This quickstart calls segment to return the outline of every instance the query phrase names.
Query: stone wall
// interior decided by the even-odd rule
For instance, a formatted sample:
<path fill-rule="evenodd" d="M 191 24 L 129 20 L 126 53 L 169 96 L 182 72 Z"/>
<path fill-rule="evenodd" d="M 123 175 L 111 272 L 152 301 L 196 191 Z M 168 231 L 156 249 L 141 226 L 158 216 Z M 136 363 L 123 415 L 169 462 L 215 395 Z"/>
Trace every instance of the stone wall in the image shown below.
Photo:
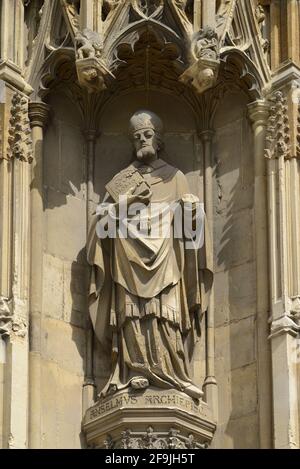
<path fill-rule="evenodd" d="M 41 328 L 40 332 L 41 366 L 40 383 L 31 383 L 31 386 L 40 386 L 41 406 L 41 428 L 35 430 L 41 432 L 41 448 L 77 448 L 81 446 L 80 436 L 82 413 L 82 387 L 84 376 L 85 330 L 85 318 L 87 307 L 88 269 L 85 260 L 86 219 L 84 141 L 81 131 L 78 113 L 71 102 L 62 95 L 55 95 L 48 101 L 54 111 L 45 136 L 44 171 L 44 244 L 43 267 L 43 292 Z"/>
<path fill-rule="evenodd" d="M 214 234 L 215 278 L 215 327 L 216 378 L 219 392 L 219 415 L 217 432 L 214 442 L 214 447 L 229 448 L 259 448 L 256 343 L 256 282 L 254 242 L 254 181 L 253 146 L 251 126 L 247 117 L 246 99 L 240 93 L 228 93 L 219 105 L 215 120 L 216 132 L 214 146 L 216 169 L 214 181 L 214 215 L 215 219 Z"/>

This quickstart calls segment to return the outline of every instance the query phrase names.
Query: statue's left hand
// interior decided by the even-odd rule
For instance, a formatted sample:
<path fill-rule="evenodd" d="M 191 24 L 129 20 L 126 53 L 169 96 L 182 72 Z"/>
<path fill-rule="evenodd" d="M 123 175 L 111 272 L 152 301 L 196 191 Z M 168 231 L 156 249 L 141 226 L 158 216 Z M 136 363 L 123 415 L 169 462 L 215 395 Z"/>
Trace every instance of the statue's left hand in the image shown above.
<path fill-rule="evenodd" d="M 182 203 L 199 203 L 199 198 L 193 194 L 184 194 L 181 199 Z"/>

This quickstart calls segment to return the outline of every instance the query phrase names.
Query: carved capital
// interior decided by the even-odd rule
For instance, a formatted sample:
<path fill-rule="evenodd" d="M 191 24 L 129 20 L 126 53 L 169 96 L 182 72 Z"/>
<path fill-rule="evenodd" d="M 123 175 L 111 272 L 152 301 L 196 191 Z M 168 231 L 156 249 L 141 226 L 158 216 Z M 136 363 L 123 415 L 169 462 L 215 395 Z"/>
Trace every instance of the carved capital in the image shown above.
<path fill-rule="evenodd" d="M 199 133 L 199 136 L 203 143 L 211 142 L 213 138 L 214 134 L 214 131 L 212 130 L 204 130 Z"/>
<path fill-rule="evenodd" d="M 44 129 L 47 125 L 49 117 L 50 111 L 50 106 L 42 102 L 30 102 L 28 106 L 28 110 L 30 122 L 31 127 L 41 127 Z"/>
<path fill-rule="evenodd" d="M 270 107 L 268 103 L 267 104 L 265 100 L 258 100 L 248 105 L 248 111 L 249 117 L 252 123 L 254 128 L 255 128 L 259 126 L 267 126 L 270 109 Z"/>
<path fill-rule="evenodd" d="M 99 136 L 99 132 L 97 130 L 93 129 L 88 129 L 83 131 L 83 134 L 85 138 L 88 143 L 95 143 L 97 139 Z"/>

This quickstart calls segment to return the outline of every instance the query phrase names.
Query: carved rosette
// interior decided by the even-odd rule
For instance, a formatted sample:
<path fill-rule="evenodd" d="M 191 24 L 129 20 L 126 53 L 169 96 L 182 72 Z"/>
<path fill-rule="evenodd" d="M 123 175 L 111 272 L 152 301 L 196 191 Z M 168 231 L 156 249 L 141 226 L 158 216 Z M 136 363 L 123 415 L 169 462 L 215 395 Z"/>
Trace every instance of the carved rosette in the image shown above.
<path fill-rule="evenodd" d="M 270 109 L 270 115 L 268 121 L 266 141 L 265 157 L 269 159 L 278 158 L 283 155 L 288 159 L 290 156 L 290 129 L 289 122 L 287 101 L 282 92 L 277 90 L 272 97 L 271 100 L 272 105 Z"/>
<path fill-rule="evenodd" d="M 9 124 L 9 132 L 7 154 L 9 159 L 15 158 L 26 162 L 31 163 L 33 159 L 31 132 L 30 124 L 28 114 L 28 99 L 24 96 L 18 93 L 15 93 L 12 99 Z"/>

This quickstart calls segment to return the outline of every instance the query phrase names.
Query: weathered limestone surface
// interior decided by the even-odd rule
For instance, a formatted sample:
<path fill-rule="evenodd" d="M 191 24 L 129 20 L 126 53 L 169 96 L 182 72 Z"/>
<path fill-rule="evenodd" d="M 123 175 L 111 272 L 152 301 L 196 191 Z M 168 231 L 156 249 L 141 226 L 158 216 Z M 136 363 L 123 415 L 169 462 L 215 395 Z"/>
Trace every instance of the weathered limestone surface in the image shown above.
<path fill-rule="evenodd" d="M 214 151 L 216 162 L 216 176 L 214 188 L 215 246 L 215 339 L 216 377 L 219 388 L 223 390 L 219 395 L 219 426 L 214 441 L 215 447 L 250 447 L 254 448 L 258 446 L 257 368 L 256 339 L 256 282 L 254 248 L 254 213 L 253 209 L 254 197 L 254 178 L 252 156 L 252 137 L 250 125 L 245 115 L 242 97 L 235 93 L 230 93 L 220 104 L 216 117 L 216 133 Z M 241 433 L 246 440 L 240 438 Z"/>
<path fill-rule="evenodd" d="M 299 0 L 238 0 L 175 2 L 30 0 L 2 0 L 0 9 L 0 431 L 0 448 L 78 448 L 86 446 L 86 438 L 81 432 L 83 418 L 110 375 L 111 351 L 102 348 L 94 336 L 88 316 L 89 267 L 86 261 L 86 237 L 91 214 L 105 192 L 104 185 L 133 159 L 128 134 L 128 119 L 137 109 L 145 108 L 156 112 L 165 123 L 165 160 L 185 173 L 194 193 L 203 201 L 210 224 L 214 253 L 214 287 L 207 313 L 203 319 L 203 334 L 194 354 L 192 367 L 195 383 L 203 389 L 215 433 L 211 446 L 217 448 L 299 448 L 300 230 L 299 201 L 300 111 Z M 178 438 L 164 426 L 162 438 Z M 152 430 L 142 428 L 143 435 L 152 440 Z"/>
<path fill-rule="evenodd" d="M 49 103 L 56 111 L 48 126 L 45 136 L 44 171 L 44 234 L 42 312 L 40 328 L 39 334 L 40 374 L 31 385 L 37 386 L 40 397 L 40 427 L 35 431 L 40 432 L 40 444 L 42 448 L 81 448 L 80 429 L 82 414 L 82 385 L 84 373 L 85 333 L 85 322 L 87 302 L 88 270 L 82 254 L 85 244 L 85 208 L 83 143 L 78 120 L 68 101 L 60 96 L 55 98 L 54 102 Z M 78 223 L 79 218 L 83 223 Z"/>

